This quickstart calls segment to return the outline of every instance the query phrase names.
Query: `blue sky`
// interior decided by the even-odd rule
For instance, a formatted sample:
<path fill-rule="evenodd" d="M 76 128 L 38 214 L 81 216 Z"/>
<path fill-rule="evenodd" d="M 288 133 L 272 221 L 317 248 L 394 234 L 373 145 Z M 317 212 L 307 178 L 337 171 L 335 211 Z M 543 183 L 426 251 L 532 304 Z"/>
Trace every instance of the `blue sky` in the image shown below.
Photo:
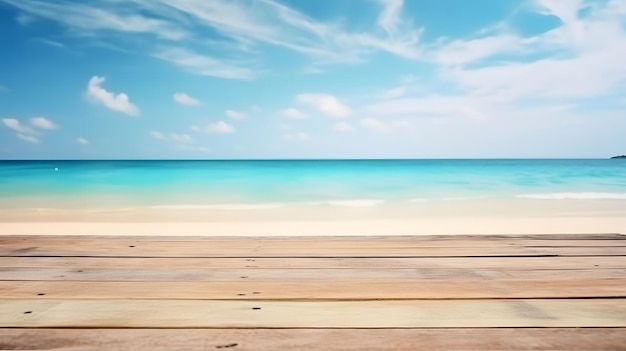
<path fill-rule="evenodd" d="M 0 159 L 111 158 L 413 158 L 604 157 L 626 153 L 626 0 L 319 0 L 56 0 L 0 0 Z"/>

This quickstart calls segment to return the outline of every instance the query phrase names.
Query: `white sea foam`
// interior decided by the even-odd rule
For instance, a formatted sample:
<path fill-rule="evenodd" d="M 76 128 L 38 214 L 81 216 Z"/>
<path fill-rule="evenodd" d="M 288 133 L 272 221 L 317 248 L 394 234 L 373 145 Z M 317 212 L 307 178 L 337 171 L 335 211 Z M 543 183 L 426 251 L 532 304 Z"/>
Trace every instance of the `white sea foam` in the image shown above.
<path fill-rule="evenodd" d="M 281 208 L 285 206 L 283 203 L 229 203 L 225 204 L 191 204 L 169 205 L 162 205 L 152 206 L 149 208 L 156 209 L 179 210 L 263 210 Z"/>
<path fill-rule="evenodd" d="M 516 198 L 537 199 L 553 199 L 557 200 L 562 199 L 590 200 L 626 200 L 626 193 L 610 193 L 588 192 L 567 192 L 563 193 L 547 193 L 525 194 L 517 195 Z"/>

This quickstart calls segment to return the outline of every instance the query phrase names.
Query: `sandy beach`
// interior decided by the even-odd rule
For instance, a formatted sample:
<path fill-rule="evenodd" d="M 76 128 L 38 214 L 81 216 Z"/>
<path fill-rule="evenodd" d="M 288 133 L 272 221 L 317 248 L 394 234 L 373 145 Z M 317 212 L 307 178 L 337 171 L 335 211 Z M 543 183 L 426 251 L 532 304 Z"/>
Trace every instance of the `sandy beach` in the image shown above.
<path fill-rule="evenodd" d="M 8 222 L 0 223 L 0 232 L 4 234 L 23 235 L 175 235 L 256 236 L 292 236 L 373 235 L 424 235 L 435 234 L 439 235 L 458 234 L 568 234 L 599 233 L 626 233 L 626 220 L 618 218 L 503 218 L 483 219 L 458 217 L 443 221 L 433 219 L 427 220 L 407 220 L 403 221 L 375 220 L 320 222 L 301 221 L 263 222 L 166 222 L 162 223 L 148 222 L 121 223 L 109 222 Z"/>
<path fill-rule="evenodd" d="M 410 206 L 333 207 L 301 208 L 296 207 L 282 208 L 223 210 L 191 208 L 168 209 L 163 208 L 101 209 L 4 209 L 0 215 L 0 234 L 36 235 L 169 235 L 290 236 L 309 235 L 320 236 L 343 235 L 417 235 L 440 234 L 537 234 L 626 233 L 626 210 L 622 201 L 590 201 L 562 200 L 556 201 L 524 200 L 526 201 L 492 202 L 455 201 L 417 204 Z"/>

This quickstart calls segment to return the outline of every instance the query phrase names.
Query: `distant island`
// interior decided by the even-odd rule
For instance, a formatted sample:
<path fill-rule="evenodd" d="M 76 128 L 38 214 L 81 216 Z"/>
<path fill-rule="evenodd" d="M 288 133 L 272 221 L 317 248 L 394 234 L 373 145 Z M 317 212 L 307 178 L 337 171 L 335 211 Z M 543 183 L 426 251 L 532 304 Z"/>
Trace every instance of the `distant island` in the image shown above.
<path fill-rule="evenodd" d="M 626 155 L 620 155 L 618 156 L 614 156 L 610 158 L 612 159 L 626 159 Z"/>

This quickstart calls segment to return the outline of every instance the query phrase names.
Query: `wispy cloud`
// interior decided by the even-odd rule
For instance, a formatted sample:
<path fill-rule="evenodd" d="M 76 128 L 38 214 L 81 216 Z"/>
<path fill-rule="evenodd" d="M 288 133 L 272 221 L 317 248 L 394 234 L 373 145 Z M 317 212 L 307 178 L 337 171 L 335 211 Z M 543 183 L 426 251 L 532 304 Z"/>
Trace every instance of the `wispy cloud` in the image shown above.
<path fill-rule="evenodd" d="M 40 141 L 38 138 L 31 135 L 27 135 L 21 134 L 18 133 L 17 135 L 19 139 L 20 139 L 26 142 L 33 143 L 39 143 Z"/>
<path fill-rule="evenodd" d="M 60 127 L 50 120 L 43 117 L 35 117 L 37 118 L 32 118 L 30 121 L 33 126 L 41 129 L 52 130 L 57 129 Z"/>
<path fill-rule="evenodd" d="M 377 21 L 378 25 L 384 29 L 389 33 L 395 32 L 401 19 L 401 11 L 403 6 L 404 0 L 378 0 L 383 6 L 383 10 L 379 15 Z"/>
<path fill-rule="evenodd" d="M 349 117 L 352 112 L 350 107 L 343 103 L 336 97 L 332 95 L 323 93 L 304 93 L 296 96 L 296 101 L 309 106 L 330 117 L 341 118 Z"/>
<path fill-rule="evenodd" d="M 194 139 L 190 136 L 186 134 L 172 133 L 166 133 L 159 131 L 150 131 L 150 135 L 154 138 L 158 140 L 166 141 L 170 142 L 186 144 L 194 142 Z"/>
<path fill-rule="evenodd" d="M 231 79 L 250 79 L 254 77 L 254 72 L 250 69 L 246 68 L 239 64 L 231 62 L 225 59 L 219 59 L 206 55 L 202 55 L 189 50 L 174 47 L 170 47 L 153 52 L 153 56 L 157 58 L 174 64 L 192 73 L 208 76 Z"/>
<path fill-rule="evenodd" d="M 87 139 L 82 137 L 79 137 L 75 139 L 76 143 L 83 145 L 89 145 L 90 143 Z"/>
<path fill-rule="evenodd" d="M 52 46 L 58 48 L 64 48 L 65 46 L 64 44 L 57 41 L 52 40 L 43 38 L 38 38 L 37 41 L 38 41 L 49 46 Z"/>
<path fill-rule="evenodd" d="M 232 110 L 230 109 L 229 109 L 225 111 L 225 115 L 229 118 L 235 120 L 242 120 L 246 118 L 246 113 Z"/>
<path fill-rule="evenodd" d="M 95 34 L 100 31 L 110 31 L 151 34 L 164 39 L 174 40 L 183 39 L 188 33 L 180 26 L 161 19 L 144 15 L 136 8 L 132 8 L 118 1 L 95 1 L 88 4 L 65 0 L 59 0 L 54 2 L 33 0 L 0 0 L 25 12 L 28 17 L 39 17 L 54 21 L 60 22 L 72 30 L 80 30 L 81 35 L 88 33 Z"/>
<path fill-rule="evenodd" d="M 209 123 L 203 126 L 199 126 L 195 125 L 191 126 L 191 130 L 197 132 L 201 132 L 217 134 L 231 134 L 235 132 L 235 127 L 223 121 L 219 121 L 214 123 Z"/>
<path fill-rule="evenodd" d="M 93 76 L 89 81 L 86 93 L 86 97 L 93 103 L 101 104 L 114 111 L 120 112 L 132 116 L 139 116 L 139 109 L 134 104 L 130 102 L 128 95 L 121 93 L 115 94 L 106 90 L 101 85 L 105 82 L 105 77 Z"/>
<path fill-rule="evenodd" d="M 386 51 L 400 56 L 413 58 L 417 57 L 419 53 L 415 46 L 418 42 L 420 31 L 408 28 L 400 35 L 380 35 L 373 32 L 358 32 L 352 33 L 342 28 L 337 23 L 317 21 L 292 8 L 272 0 L 258 1 L 251 7 L 247 1 L 235 0 L 228 1 L 216 0 L 208 2 L 200 0 L 160 0 L 164 3 L 194 18 L 201 24 L 216 30 L 235 42 L 260 43 L 283 47 L 328 62 L 342 62 L 359 60 L 363 56 L 373 51 Z M 391 26 L 399 21 L 401 3 L 383 7 L 380 23 Z"/>
<path fill-rule="evenodd" d="M 429 47 L 425 57 L 435 68 L 435 76 L 426 80 L 412 81 L 381 93 L 378 100 L 357 108 L 357 114 L 369 116 L 360 125 L 374 131 L 390 130 L 390 118 L 425 121 L 434 118 L 446 123 L 468 121 L 480 123 L 515 116 L 524 122 L 532 114 L 554 119 L 560 116 L 572 116 L 576 107 L 599 97 L 607 97 L 608 101 L 619 92 L 626 92 L 626 71 L 621 63 L 626 61 L 626 6 L 623 1 L 611 0 L 604 2 L 570 1 L 532 0 L 522 11 L 559 17 L 561 23 L 554 28 L 532 36 L 523 36 L 515 31 L 513 24 L 505 22 L 499 26 L 481 30 L 465 39 L 441 40 Z M 447 86 L 447 93 L 437 88 L 426 88 Z"/>
<path fill-rule="evenodd" d="M 286 118 L 295 119 L 304 119 L 309 118 L 307 114 L 295 108 L 288 108 L 279 112 L 279 115 Z"/>
<path fill-rule="evenodd" d="M 2 121 L 5 126 L 19 133 L 26 134 L 36 134 L 37 132 L 29 126 L 27 125 L 22 124 L 19 120 L 11 118 L 3 118 Z"/>
<path fill-rule="evenodd" d="M 201 105 L 201 102 L 185 93 L 180 92 L 182 93 L 174 93 L 173 98 L 176 103 L 187 106 L 197 106 Z"/>
<path fill-rule="evenodd" d="M 422 54 L 419 46 L 421 29 L 408 25 L 403 19 L 403 0 L 378 0 L 380 13 L 376 22 L 366 29 L 352 30 L 339 20 L 320 21 L 275 0 L 256 1 L 252 6 L 247 0 L 134 0 L 124 1 L 96 0 L 86 3 L 64 0 L 54 2 L 39 0 L 0 0 L 22 11 L 20 17 L 41 18 L 60 23 L 69 29 L 68 33 L 76 37 L 107 40 L 115 33 L 126 34 L 123 38 L 140 40 L 142 48 L 147 48 L 151 55 L 174 64 L 192 73 L 231 79 L 249 79 L 255 76 L 250 68 L 249 59 L 244 62 L 232 59 L 236 56 L 254 58 L 264 55 L 266 46 L 280 47 L 309 57 L 314 64 L 326 65 L 336 63 L 361 62 L 376 52 L 383 52 L 409 59 L 416 59 Z M 376 2 L 363 4 L 375 10 Z M 206 38 L 207 29 L 217 35 Z M 119 40 L 112 45 L 122 44 Z"/>
<path fill-rule="evenodd" d="M 5 126 L 10 129 L 14 130 L 17 134 L 18 138 L 24 141 L 32 143 L 39 143 L 40 141 L 39 137 L 41 133 L 40 130 L 52 130 L 57 129 L 60 127 L 50 120 L 43 117 L 30 118 L 29 124 L 25 124 L 16 119 L 10 118 L 3 118 L 2 121 Z"/>
<path fill-rule="evenodd" d="M 590 7 L 589 3 L 578 0 L 566 1 L 534 0 L 534 9 L 540 13 L 558 17 L 562 22 L 560 26 L 541 34 L 525 38 L 510 30 L 506 30 L 476 39 L 457 40 L 437 49 L 432 53 L 436 63 L 444 67 L 441 72 L 443 79 L 456 83 L 472 95 L 504 101 L 516 101 L 523 98 L 536 97 L 543 99 L 573 99 L 597 96 L 609 92 L 626 80 L 626 74 L 622 62 L 626 61 L 626 33 L 624 29 L 626 19 L 623 1 L 613 0 Z M 508 55 L 508 61 L 487 61 L 504 54 Z"/>

